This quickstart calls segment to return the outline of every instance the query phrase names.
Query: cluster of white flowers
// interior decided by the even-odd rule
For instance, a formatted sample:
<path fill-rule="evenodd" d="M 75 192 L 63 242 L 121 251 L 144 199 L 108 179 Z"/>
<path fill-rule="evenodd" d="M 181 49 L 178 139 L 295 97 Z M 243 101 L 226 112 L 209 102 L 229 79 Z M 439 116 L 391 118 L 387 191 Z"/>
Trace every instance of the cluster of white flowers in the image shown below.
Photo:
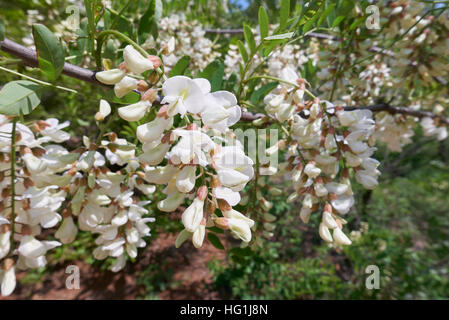
<path fill-rule="evenodd" d="M 189 68 L 194 71 L 202 70 L 213 61 L 221 55 L 216 50 L 218 46 L 205 36 L 206 33 L 202 25 L 195 21 L 188 21 L 184 14 L 173 14 L 163 18 L 158 23 L 158 37 L 156 42 L 151 35 L 144 45 L 144 47 L 158 47 L 162 48 L 162 56 L 165 70 L 167 74 L 183 55 L 191 57 Z"/>
<path fill-rule="evenodd" d="M 373 156 L 376 141 L 384 142 L 390 150 L 398 151 L 411 142 L 416 124 L 420 124 L 425 135 L 443 140 L 449 135 L 439 116 L 449 104 L 444 94 L 408 93 L 417 78 L 427 87 L 437 77 L 448 77 L 449 68 L 444 58 L 449 46 L 449 17 L 447 12 L 437 17 L 422 17 L 424 6 L 414 0 L 386 1 L 381 14 L 385 40 L 396 41 L 396 37 L 408 30 L 391 51 L 376 55 L 367 61 L 377 43 L 369 38 L 362 41 L 355 36 L 350 46 L 342 46 L 342 39 L 306 39 L 308 45 L 285 44 L 265 58 L 256 52 L 247 71 L 251 74 L 261 62 L 266 73 L 283 83 L 264 97 L 266 118 L 258 120 L 275 122 L 282 128 L 283 138 L 265 152 L 267 156 L 283 150 L 286 160 L 277 167 L 258 164 L 259 172 L 254 173 L 254 163 L 229 128 L 240 120 L 242 112 L 235 95 L 227 91 L 212 92 L 208 79 L 177 76 L 166 79 L 164 75 L 184 56 L 190 56 L 190 71 L 202 70 L 220 55 L 214 42 L 207 38 L 204 28 L 196 21 L 188 21 L 184 14 L 174 14 L 159 21 L 157 40 L 150 36 L 143 48 L 160 48 L 160 56 L 142 55 L 142 47 L 128 45 L 123 50 L 123 62 L 115 68 L 96 73 L 96 80 L 114 87 L 115 96 L 122 98 L 134 90 L 142 96 L 138 102 L 117 108 L 118 116 L 129 122 L 138 122 L 136 136 L 141 149 L 112 132 L 100 136 L 95 140 L 84 137 L 82 146 L 71 152 L 60 145 L 71 137 L 63 129 L 70 125 L 52 118 L 26 126 L 0 114 L 0 283 L 2 296 L 11 294 L 16 284 L 15 271 L 46 266 L 46 251 L 75 240 L 79 230 L 97 235 L 93 255 L 97 259 L 116 258 L 111 269 L 116 272 L 124 268 L 127 258 L 137 258 L 138 249 L 146 246 L 145 238 L 151 235 L 148 223 L 155 221 L 146 207 L 153 200 L 157 209 L 163 212 L 181 211 L 184 229 L 176 238 L 176 248 L 190 239 L 196 248 L 202 247 L 207 232 L 214 232 L 213 226 L 228 231 L 243 245 L 262 245 L 259 235 L 273 237 L 276 217 L 269 212 L 273 205 L 257 188 L 262 188 L 272 195 L 282 195 L 282 190 L 270 186 L 258 175 L 277 174 L 292 182 L 293 191 L 286 201 L 301 201 L 300 218 L 306 224 L 313 213 L 319 212 L 321 218 L 318 233 L 325 242 L 348 246 L 352 242 L 343 231 L 344 217 L 354 205 L 351 177 L 369 191 L 378 185 L 379 163 Z M 421 118 L 380 112 L 373 117 L 372 111 L 362 108 L 349 111 L 342 106 L 362 106 L 389 100 L 416 110 L 433 108 L 437 116 Z M 316 67 L 321 100 L 305 88 L 309 83 L 298 75 L 307 63 Z M 231 44 L 224 59 L 228 76 L 238 69 L 241 58 L 236 45 Z M 111 104 L 102 99 L 95 120 L 100 124 L 112 113 Z M 55 26 L 58 35 L 71 42 L 73 34 L 65 32 L 71 27 L 65 22 Z M 45 20 L 37 11 L 28 11 L 29 24 Z M 244 214 L 234 209 L 236 205 L 248 206 L 250 197 L 256 207 Z M 43 229 L 55 231 L 53 235 L 58 241 L 43 240 Z M 255 189 L 245 194 L 244 189 L 253 176 Z M 262 42 L 258 29 L 253 29 L 256 45 Z M 158 184 L 162 186 L 163 199 L 155 197 Z M 12 146 L 14 127 L 16 143 Z"/>
<path fill-rule="evenodd" d="M 319 234 L 325 241 L 348 245 L 352 242 L 342 231 L 342 225 L 347 222 L 337 214 L 343 215 L 348 213 L 354 203 L 354 199 L 351 187 L 350 174 L 352 169 L 357 182 L 367 189 L 373 189 L 378 185 L 377 179 L 380 173 L 377 169 L 379 162 L 371 157 L 376 149 L 369 146 L 367 142 L 374 132 L 374 122 L 371 111 L 367 110 L 346 111 L 340 107 L 335 107 L 332 103 L 315 98 L 311 101 L 304 100 L 306 81 L 297 77 L 296 81 L 299 85 L 293 89 L 289 86 L 280 86 L 265 97 L 266 111 L 270 116 L 283 125 L 288 133 L 284 140 L 278 142 L 275 148 L 287 150 L 285 163 L 281 165 L 281 173 L 286 174 L 286 178 L 292 181 L 295 192 L 288 197 L 289 203 L 299 198 L 302 202 L 300 217 L 304 223 L 308 222 L 311 214 L 319 210 L 321 204 L 323 204 L 322 219 L 319 229 Z"/>
<path fill-rule="evenodd" d="M 423 85 L 427 85 L 433 82 L 433 77 L 443 77 L 447 76 L 449 69 L 448 65 L 444 58 L 449 46 L 449 25 L 447 12 L 443 13 L 437 18 L 431 15 L 423 16 L 426 10 L 424 3 L 416 1 L 400 0 L 384 6 L 381 14 L 385 28 L 385 37 L 389 40 L 394 39 L 398 34 L 402 34 L 410 28 L 407 34 L 399 41 L 394 46 L 399 49 L 388 63 L 392 66 L 392 72 L 395 77 L 394 82 L 397 87 L 404 87 L 404 77 L 412 85 L 413 80 L 417 77 L 421 80 Z M 431 50 L 427 50 L 430 46 Z"/>
<path fill-rule="evenodd" d="M 185 199 L 195 199 L 182 213 L 182 220 L 185 230 L 178 236 L 177 247 L 190 237 L 196 247 L 201 247 L 206 233 L 206 227 L 215 225 L 223 229 L 229 229 L 233 235 L 245 242 L 251 241 L 251 228 L 254 224 L 253 220 L 231 208 L 240 202 L 241 198 L 239 193 L 253 176 L 253 161 L 245 155 L 242 145 L 237 141 L 230 139 L 229 128 L 241 118 L 241 110 L 234 95 L 227 91 L 210 92 L 211 86 L 208 80 L 201 78 L 193 79 L 183 76 L 175 76 L 164 81 L 162 85 L 163 98 L 153 120 L 138 126 L 136 134 L 141 143 L 143 152 L 137 158 L 144 170 L 142 177 L 146 182 L 166 186 L 162 192 L 167 196 L 157 204 L 158 209 L 165 212 L 173 212 L 184 203 Z M 139 121 L 149 112 L 155 99 L 155 89 L 148 89 L 142 96 L 141 102 L 117 109 L 120 117 L 127 121 Z M 125 57 L 123 68 L 129 69 L 128 65 L 146 63 L 146 59 L 137 52 Z M 106 80 L 111 84 L 116 81 L 123 81 L 118 78 L 113 81 L 105 78 L 111 71 L 97 73 L 97 79 L 104 82 Z M 174 117 L 178 117 L 185 122 L 182 126 L 173 129 Z M 218 206 L 223 216 L 217 216 L 214 211 Z M 196 121 L 190 124 L 190 117 Z"/>
<path fill-rule="evenodd" d="M 15 288 L 15 270 L 25 270 L 31 268 L 43 267 L 46 263 L 45 252 L 61 244 L 56 241 L 41 241 L 35 238 L 41 235 L 43 229 L 49 229 L 58 225 L 62 218 L 58 212 L 66 197 L 66 192 L 59 185 L 64 178 L 57 174 L 69 166 L 72 157 L 68 156 L 68 151 L 59 145 L 47 143 L 60 143 L 70 138 L 68 134 L 61 130 L 70 124 L 67 122 L 60 124 L 58 120 L 52 118 L 45 121 L 37 121 L 30 127 L 39 135 L 38 139 L 29 127 L 17 122 L 15 126 L 15 134 L 16 139 L 14 157 L 12 151 L 11 142 L 14 127 L 10 119 L 4 116 L 0 116 L 0 188 L 1 192 L 0 201 L 0 252 L 1 268 L 0 272 L 1 294 L 5 296 L 10 294 Z M 14 159 L 15 164 L 14 171 L 11 171 L 11 163 Z M 18 255 L 18 260 L 14 260 L 14 255 Z M 10 181 L 13 174 L 14 181 Z M 19 157 L 15 160 L 17 152 Z"/>
<path fill-rule="evenodd" d="M 10 119 L 0 115 L 0 272 L 1 294 L 5 296 L 11 294 L 15 287 L 15 271 L 46 266 L 46 251 L 63 244 L 74 242 L 79 229 L 100 235 L 96 239 L 97 248 L 93 252 L 95 259 L 104 259 L 108 256 L 117 258 L 111 270 L 118 271 L 124 267 L 126 260 L 125 251 L 130 258 L 137 257 L 137 248 L 147 246 L 143 238 L 150 235 L 150 229 L 146 223 L 155 221 L 144 207 L 150 201 L 139 201 L 139 194 L 149 195 L 155 191 L 155 187 L 146 183 L 136 170 L 139 166 L 133 146 L 113 133 L 108 134 L 110 140 L 101 142 L 99 147 L 85 136 L 84 141 L 85 146 L 70 152 L 59 144 L 70 139 L 70 135 L 61 129 L 69 126 L 69 122 L 60 123 L 54 118 L 35 122 L 29 126 L 16 122 L 15 127 L 15 135 L 14 153 L 11 145 L 14 125 Z M 41 240 L 44 229 L 54 230 L 53 236 L 60 241 Z M 111 172 L 106 165 L 106 159 L 111 164 L 124 166 L 123 170 Z M 14 159 L 14 181 L 11 181 L 11 166 Z M 106 102 L 102 101 L 103 111 L 111 107 Z M 104 155 L 96 150 L 104 150 Z M 140 175 L 145 176 L 141 170 Z"/>
<path fill-rule="evenodd" d="M 412 117 L 405 117 L 402 115 L 395 115 L 385 112 L 380 112 L 375 115 L 376 130 L 371 140 L 373 145 L 376 141 L 380 141 L 386 145 L 390 151 L 400 152 L 405 144 L 406 145 L 412 143 L 412 138 L 414 135 L 414 129 L 416 122 Z"/>

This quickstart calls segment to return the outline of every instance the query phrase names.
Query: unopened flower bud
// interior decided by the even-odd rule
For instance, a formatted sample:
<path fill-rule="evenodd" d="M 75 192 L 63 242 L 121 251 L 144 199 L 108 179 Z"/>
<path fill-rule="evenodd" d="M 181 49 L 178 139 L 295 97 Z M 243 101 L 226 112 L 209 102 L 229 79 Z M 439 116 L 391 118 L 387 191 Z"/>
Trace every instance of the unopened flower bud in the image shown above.
<path fill-rule="evenodd" d="M 149 85 L 146 81 L 142 80 L 141 79 L 138 83 L 137 88 L 138 91 L 143 92 L 149 89 Z"/>
<path fill-rule="evenodd" d="M 157 90 L 153 89 L 149 89 L 143 94 L 141 100 L 148 101 L 151 103 L 153 103 L 155 100 L 157 96 Z"/>
<path fill-rule="evenodd" d="M 228 202 L 222 199 L 217 199 L 218 206 L 221 211 L 224 212 L 232 210 L 232 206 L 229 205 Z"/>
<path fill-rule="evenodd" d="M 219 217 L 214 220 L 215 225 L 219 228 L 225 230 L 229 229 L 228 219 L 224 217 Z"/>

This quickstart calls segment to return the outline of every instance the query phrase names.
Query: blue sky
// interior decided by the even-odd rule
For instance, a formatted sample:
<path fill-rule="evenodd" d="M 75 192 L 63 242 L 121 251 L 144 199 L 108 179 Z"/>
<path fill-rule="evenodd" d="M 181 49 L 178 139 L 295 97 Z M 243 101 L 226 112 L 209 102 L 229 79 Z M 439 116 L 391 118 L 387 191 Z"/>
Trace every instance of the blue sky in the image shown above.
<path fill-rule="evenodd" d="M 231 3 L 236 4 L 243 10 L 245 10 L 249 5 L 249 0 L 230 0 Z"/>

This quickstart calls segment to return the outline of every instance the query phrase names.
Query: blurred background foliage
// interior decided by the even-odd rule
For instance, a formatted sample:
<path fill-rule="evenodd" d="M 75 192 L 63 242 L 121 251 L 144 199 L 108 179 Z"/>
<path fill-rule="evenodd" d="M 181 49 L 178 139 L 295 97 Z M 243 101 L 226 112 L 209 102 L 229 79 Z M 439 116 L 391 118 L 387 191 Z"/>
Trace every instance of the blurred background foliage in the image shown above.
<path fill-rule="evenodd" d="M 381 162 L 381 177 L 379 187 L 373 191 L 354 190 L 357 195 L 355 208 L 347 215 L 354 245 L 343 248 L 331 248 L 320 239 L 316 231 L 317 220 L 305 225 L 299 220 L 299 209 L 285 203 L 284 197 L 273 198 L 274 205 L 270 212 L 278 218 L 275 236 L 264 244 L 264 250 L 255 252 L 248 249 L 234 248 L 226 252 L 226 262 L 213 259 L 207 263 L 213 277 L 213 288 L 221 298 L 270 299 L 449 299 L 449 140 L 439 142 L 425 137 L 417 130 L 412 142 L 400 153 L 390 152 L 381 146 L 374 157 Z M 98 130 L 93 121 L 103 89 L 63 76 L 61 80 L 66 87 L 74 88 L 83 94 L 73 94 L 48 88 L 43 96 L 41 106 L 33 111 L 30 117 L 36 119 L 54 118 L 71 120 L 69 131 L 75 138 L 69 142 L 75 147 L 80 144 L 82 135 L 95 136 Z M 164 16 L 172 12 L 185 12 L 189 20 L 194 18 L 210 28 L 241 28 L 243 22 L 256 26 L 258 9 L 263 1 L 272 24 L 278 15 L 278 0 L 233 1 L 229 3 L 219 0 L 177 0 L 164 2 Z M 45 18 L 44 22 L 48 27 L 67 18 L 65 8 L 77 1 L 55 0 L 17 0 L 0 2 L 0 17 L 5 23 L 8 38 L 21 43 L 23 38 L 30 37 L 31 26 L 26 24 L 28 10 L 38 10 Z M 82 260 L 105 271 L 109 262 L 94 261 L 91 257 L 92 240 L 88 234 L 82 233 L 73 245 L 56 248 L 48 258 L 48 268 L 32 271 L 23 279 L 22 283 L 36 283 L 62 262 Z M 172 278 L 170 269 L 161 262 L 147 266 L 136 276 L 145 289 L 142 298 L 157 298 L 158 292 L 177 285 Z M 161 234 L 180 232 L 181 224 L 160 212 L 154 212 L 158 222 L 150 242 Z M 368 265 L 377 265 L 380 270 L 380 290 L 368 290 L 365 285 L 366 276 L 365 270 Z M 149 1 L 130 1 L 123 14 L 134 17 L 133 23 L 137 23 Z M 0 51 L 0 64 L 23 71 L 26 67 Z M 124 134 L 128 131 L 124 121 L 115 121 L 111 130 Z M 16 79 L 12 74 L 0 72 L 0 85 Z M 124 0 L 114 0 L 111 7 L 118 11 L 129 2 Z M 27 74 L 38 78 L 42 76 L 38 69 L 27 69 Z M 223 86 L 228 89 L 233 88 L 233 79 L 228 79 Z M 291 1 L 292 12 L 302 1 Z M 117 26 L 126 32 L 126 22 Z M 348 1 L 339 1 L 342 7 Z M 222 53 L 226 52 L 226 46 L 222 46 Z M 222 42 L 230 42 L 226 37 Z"/>

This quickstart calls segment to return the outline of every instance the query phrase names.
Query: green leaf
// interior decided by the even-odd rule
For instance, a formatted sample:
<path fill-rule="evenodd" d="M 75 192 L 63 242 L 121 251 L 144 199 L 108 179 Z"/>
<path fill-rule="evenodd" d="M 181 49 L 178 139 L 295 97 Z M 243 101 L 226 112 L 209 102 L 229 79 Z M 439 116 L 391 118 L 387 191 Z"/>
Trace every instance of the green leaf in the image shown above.
<path fill-rule="evenodd" d="M 288 39 L 294 36 L 294 32 L 290 32 L 288 33 L 287 33 L 276 35 L 269 36 L 263 39 L 268 41 L 273 40 L 277 40 Z"/>
<path fill-rule="evenodd" d="M 258 89 L 253 92 L 251 96 L 250 101 L 252 104 L 256 104 L 271 91 L 278 86 L 278 82 L 271 82 L 266 84 L 265 84 Z"/>
<path fill-rule="evenodd" d="M 178 75 L 183 75 L 188 66 L 190 61 L 190 57 L 186 55 L 185 55 L 180 59 L 179 59 L 175 66 L 172 69 L 169 74 L 169 77 L 172 77 Z"/>
<path fill-rule="evenodd" d="M 303 28 L 302 32 L 305 33 L 311 29 L 314 23 L 317 19 L 319 15 L 317 14 L 315 14 L 303 27 Z"/>
<path fill-rule="evenodd" d="M 331 13 L 335 6 L 335 4 L 331 4 L 329 7 L 324 10 L 319 19 L 317 23 L 317 27 L 320 27 L 321 25 L 324 21 L 329 15 Z"/>
<path fill-rule="evenodd" d="M 289 18 L 290 4 L 290 0 L 281 0 L 280 9 L 280 22 L 279 29 L 282 30 L 287 26 L 288 16 Z"/>
<path fill-rule="evenodd" d="M 243 29 L 244 33 L 244 37 L 246 42 L 247 43 L 251 53 L 254 54 L 256 49 L 256 43 L 251 29 L 248 25 L 244 24 Z"/>
<path fill-rule="evenodd" d="M 65 62 L 65 58 L 62 46 L 58 40 L 48 28 L 43 25 L 39 24 L 34 24 L 32 28 L 33 32 L 34 41 L 36 46 L 39 66 L 46 76 L 52 81 L 56 80 L 62 72 Z"/>
<path fill-rule="evenodd" d="M 258 13 L 259 28 L 260 34 L 262 39 L 268 36 L 269 27 L 268 23 L 268 16 L 266 11 L 264 7 L 260 5 Z"/>
<path fill-rule="evenodd" d="M 1 19 L 0 20 L 0 41 L 3 41 L 5 37 L 5 28 L 3 23 Z"/>
<path fill-rule="evenodd" d="M 334 28 L 340 24 L 345 18 L 345 16 L 339 16 L 333 21 L 332 26 L 332 28 Z"/>
<path fill-rule="evenodd" d="M 353 30 L 358 27 L 361 23 L 365 21 L 366 17 L 362 17 L 356 20 L 350 25 L 349 30 Z"/>
<path fill-rule="evenodd" d="M 241 55 L 244 62 L 246 63 L 248 60 L 248 54 L 246 49 L 242 41 L 241 40 L 237 40 L 237 44 L 239 51 L 240 55 Z"/>
<path fill-rule="evenodd" d="M 215 60 L 207 66 L 203 71 L 198 74 L 198 77 L 204 78 L 209 80 L 211 84 L 211 92 L 213 92 L 221 89 L 223 80 L 224 72 L 224 65 L 221 61 L 217 60 Z"/>
<path fill-rule="evenodd" d="M 42 87 L 37 83 L 26 80 L 20 80 L 7 83 L 0 91 L 0 114 L 3 114 L 13 116 L 26 115 L 32 112 L 40 103 L 41 89 Z"/>
<path fill-rule="evenodd" d="M 162 16 L 163 5 L 161 0 L 151 0 L 147 10 L 141 18 L 138 29 L 139 40 L 142 42 L 148 38 L 150 32 L 156 40 L 158 36 L 158 30 L 157 23 Z"/>
<path fill-rule="evenodd" d="M 207 237 L 208 239 L 215 248 L 222 250 L 224 250 L 224 247 L 218 237 L 214 234 L 210 232 L 208 232 Z"/>
<path fill-rule="evenodd" d="M 206 228 L 212 232 L 222 234 L 225 232 L 223 230 L 215 226 L 212 227 Z"/>
<path fill-rule="evenodd" d="M 123 104 L 127 105 L 136 103 L 140 100 L 141 96 L 136 92 L 133 91 L 121 98 L 116 97 L 114 90 L 108 90 L 105 95 L 105 99 L 109 101 L 114 103 Z"/>

